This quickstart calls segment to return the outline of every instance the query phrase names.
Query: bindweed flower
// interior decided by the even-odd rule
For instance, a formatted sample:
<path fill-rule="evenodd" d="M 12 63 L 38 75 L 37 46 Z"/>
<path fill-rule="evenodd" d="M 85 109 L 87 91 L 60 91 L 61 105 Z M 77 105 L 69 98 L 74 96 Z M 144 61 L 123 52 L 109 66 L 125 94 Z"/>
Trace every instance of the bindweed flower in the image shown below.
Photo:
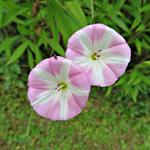
<path fill-rule="evenodd" d="M 41 116 L 45 117 L 52 120 L 67 120 L 79 114 L 84 107 L 88 98 L 89 93 L 90 89 L 90 84 L 89 80 L 87 76 L 82 70 L 81 68 L 71 62 L 71 61 L 61 57 L 52 57 L 42 61 L 30 72 L 28 80 L 28 97 L 30 101 L 30 103 L 33 107 L 36 112 Z"/>
<path fill-rule="evenodd" d="M 95 24 L 84 27 L 72 35 L 69 40 L 66 53 L 66 57 L 71 60 L 75 63 L 84 68 L 92 85 L 101 86 L 107 86 L 111 85 L 117 81 L 118 77 L 120 77 L 125 71 L 128 64 L 130 60 L 130 49 L 128 45 L 122 36 L 112 29 L 102 24 Z"/>

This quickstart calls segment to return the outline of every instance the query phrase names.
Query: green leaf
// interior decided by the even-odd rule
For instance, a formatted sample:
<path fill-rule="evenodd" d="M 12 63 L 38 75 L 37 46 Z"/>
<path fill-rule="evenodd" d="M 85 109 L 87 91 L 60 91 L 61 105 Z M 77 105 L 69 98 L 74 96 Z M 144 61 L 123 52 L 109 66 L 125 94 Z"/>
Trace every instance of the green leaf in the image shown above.
<path fill-rule="evenodd" d="M 140 11 L 142 12 L 149 11 L 150 11 L 150 4 L 146 4 L 148 5 L 144 5 L 141 9 Z"/>
<path fill-rule="evenodd" d="M 113 86 L 120 86 L 126 84 L 128 79 L 127 77 L 129 76 L 125 75 L 123 76 L 119 79 L 119 81 Z"/>
<path fill-rule="evenodd" d="M 131 0 L 130 2 L 132 7 L 135 8 L 140 8 L 141 6 L 141 0 Z"/>
<path fill-rule="evenodd" d="M 58 42 L 52 39 L 51 38 L 49 42 L 50 46 L 54 49 L 54 51 L 58 53 L 59 55 L 64 56 L 65 53 L 64 50 Z"/>
<path fill-rule="evenodd" d="M 142 62 L 145 64 L 146 64 L 150 66 L 150 60 L 146 61 Z"/>
<path fill-rule="evenodd" d="M 0 53 L 5 50 L 10 49 L 11 45 L 18 39 L 18 36 L 13 36 L 15 37 L 8 37 L 2 41 L 2 43 L 0 45 Z"/>
<path fill-rule="evenodd" d="M 32 41 L 27 40 L 28 43 L 30 48 L 31 48 L 32 51 L 35 55 L 36 64 L 40 62 L 42 59 L 43 58 L 37 45 L 36 44 L 31 42 Z"/>
<path fill-rule="evenodd" d="M 4 4 L 3 0 L 0 0 L 0 26 L 1 28 L 3 14 L 3 2 Z"/>
<path fill-rule="evenodd" d="M 94 18 L 94 0 L 90 0 L 91 10 L 92 22 Z"/>
<path fill-rule="evenodd" d="M 32 69 L 34 65 L 34 60 L 32 52 L 29 50 L 28 51 L 28 62 L 30 69 Z"/>
<path fill-rule="evenodd" d="M 107 97 L 111 94 L 113 88 L 111 87 L 113 86 L 109 86 L 107 89 L 107 90 L 105 94 L 106 98 Z"/>
<path fill-rule="evenodd" d="M 50 25 L 51 31 L 53 34 L 53 38 L 54 40 L 59 41 L 59 31 L 57 27 L 56 28 L 56 24 L 53 16 L 49 15 L 49 20 L 48 21 Z"/>
<path fill-rule="evenodd" d="M 81 27 L 79 21 L 74 18 L 69 12 L 69 11 L 67 12 L 63 7 L 60 2 L 61 1 L 56 0 L 54 1 L 48 0 L 47 3 L 47 7 L 48 15 L 53 18 L 54 18 L 55 22 L 56 22 L 56 26 L 62 34 L 65 41 L 66 43 L 71 34 L 77 30 Z"/>
<path fill-rule="evenodd" d="M 82 26 L 87 25 L 87 21 L 84 13 L 78 1 L 70 1 L 65 3 L 67 11 L 68 9 L 71 14 L 72 12 L 72 16 L 76 18 L 79 22 L 81 25 Z"/>
<path fill-rule="evenodd" d="M 138 55 L 141 55 L 142 49 L 142 43 L 138 38 L 137 40 L 136 38 L 135 43 L 137 49 Z"/>
<path fill-rule="evenodd" d="M 14 21 L 17 16 L 23 13 L 28 10 L 26 7 L 23 7 L 20 9 L 21 6 L 20 6 L 15 3 L 10 1 L 6 1 L 4 4 L 4 6 L 3 10 L 7 10 L 2 12 L 5 12 L 3 14 L 2 23 L 1 21 L 1 26 L 0 27 L 3 27 L 7 25 L 11 22 Z"/>
<path fill-rule="evenodd" d="M 134 102 L 138 101 L 137 100 L 137 97 L 139 92 L 137 88 L 135 88 L 130 92 L 131 94 L 131 96 Z"/>
<path fill-rule="evenodd" d="M 35 55 L 36 61 L 36 65 L 38 63 L 43 59 L 42 54 L 41 54 L 39 49 L 37 47 Z"/>
<path fill-rule="evenodd" d="M 22 55 L 26 49 L 28 45 L 28 44 L 29 43 L 25 42 L 23 43 L 17 47 L 17 48 L 10 58 L 10 60 L 6 63 L 8 64 L 12 63 L 19 59 Z"/>
<path fill-rule="evenodd" d="M 122 29 L 128 33 L 130 33 L 130 31 L 124 21 L 118 17 L 114 16 L 116 17 L 112 17 L 113 22 Z"/>
<path fill-rule="evenodd" d="M 20 24 L 17 24 L 17 28 L 21 35 L 31 35 L 32 33 L 32 31 L 28 28 L 27 28 L 24 26 Z"/>
<path fill-rule="evenodd" d="M 115 6 L 118 10 L 119 9 L 124 5 L 125 1 L 126 0 L 120 0 L 116 1 L 114 8 Z"/>
<path fill-rule="evenodd" d="M 144 23 L 140 24 L 138 28 L 137 27 L 136 32 L 143 31 L 145 29 L 145 25 L 143 24 Z"/>
<path fill-rule="evenodd" d="M 135 19 L 131 27 L 131 29 L 134 29 L 141 21 L 141 16 L 139 14 Z"/>
<path fill-rule="evenodd" d="M 44 30 L 42 30 L 37 44 L 39 48 L 43 43 L 46 48 L 48 47 L 49 40 L 48 33 Z"/>
<path fill-rule="evenodd" d="M 146 40 L 142 39 L 142 45 L 144 49 L 145 47 L 145 49 L 150 51 L 150 46 L 149 42 L 148 44 Z"/>

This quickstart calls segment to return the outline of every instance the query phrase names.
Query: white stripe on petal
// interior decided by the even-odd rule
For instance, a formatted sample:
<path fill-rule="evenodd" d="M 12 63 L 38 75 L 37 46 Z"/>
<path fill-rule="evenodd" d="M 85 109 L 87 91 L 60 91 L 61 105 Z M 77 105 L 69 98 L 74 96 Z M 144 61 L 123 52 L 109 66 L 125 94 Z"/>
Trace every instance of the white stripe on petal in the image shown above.
<path fill-rule="evenodd" d="M 82 56 L 83 57 L 78 57 L 74 58 L 73 62 L 76 64 L 78 64 L 82 66 L 83 68 L 84 66 L 86 70 L 88 70 L 92 68 L 92 60 L 91 62 L 90 58 Z"/>
<path fill-rule="evenodd" d="M 76 33 L 77 35 L 77 37 L 82 46 L 84 50 L 84 52 L 83 52 L 85 56 L 91 54 L 92 52 L 92 42 L 89 37 L 86 33 L 87 32 L 85 32 L 81 30 Z"/>
<path fill-rule="evenodd" d="M 113 62 L 124 63 L 128 63 L 130 60 L 130 58 L 126 56 L 115 55 L 111 54 L 104 54 L 104 52 L 102 56 L 101 54 L 101 59 L 105 62 Z"/>
<path fill-rule="evenodd" d="M 40 79 L 46 83 L 46 84 L 50 85 L 54 85 L 55 84 L 56 86 L 57 83 L 56 78 L 54 76 L 47 72 L 39 68 L 34 68 L 33 71 L 35 74 L 36 75 L 40 78 L 38 79 Z"/>
<path fill-rule="evenodd" d="M 60 80 L 65 81 L 68 79 L 69 75 L 69 73 L 71 62 L 70 60 L 65 60 L 62 64 L 61 68 L 60 69 L 60 74 L 56 75 L 59 77 L 56 77 Z"/>
<path fill-rule="evenodd" d="M 101 85 L 105 84 L 104 83 L 103 69 L 103 65 L 99 64 L 101 63 L 96 62 L 93 66 L 93 70 L 92 71 L 93 77 L 92 78 L 95 83 Z"/>
<path fill-rule="evenodd" d="M 81 89 L 80 87 L 76 87 L 72 85 L 70 88 L 72 93 L 73 93 L 80 96 L 87 96 L 89 94 L 89 90 Z"/>
<path fill-rule="evenodd" d="M 64 120 L 68 119 L 67 118 L 68 110 L 68 101 L 71 94 L 72 93 L 68 90 L 63 92 L 62 93 L 60 100 L 60 118 Z"/>
<path fill-rule="evenodd" d="M 113 62 L 117 61 L 119 63 L 128 63 L 130 61 L 130 57 L 128 56 L 123 56 L 125 55 L 120 53 L 120 54 L 115 53 L 117 54 L 113 53 L 113 52 L 112 48 L 108 48 L 110 49 L 107 49 L 103 51 L 100 52 L 101 58 L 101 59 L 106 62 L 115 61 Z M 125 50 L 123 49 L 123 48 L 119 50 L 121 51 Z M 116 47 L 117 49 L 117 46 Z"/>
<path fill-rule="evenodd" d="M 101 40 L 94 43 L 93 47 L 94 45 L 94 49 L 95 47 L 98 51 L 98 49 L 101 50 L 107 49 L 110 45 L 112 41 L 114 33 L 115 33 L 115 31 L 111 29 L 107 29 L 109 30 L 105 31 L 104 35 L 103 35 Z"/>
<path fill-rule="evenodd" d="M 41 104 L 46 103 L 49 101 L 53 100 L 57 100 L 60 94 L 60 92 L 58 92 L 55 90 L 47 90 L 43 92 L 38 95 L 36 100 L 35 100 L 31 103 L 32 107 L 33 105 L 37 105 Z"/>
<path fill-rule="evenodd" d="M 112 62 L 125 63 L 125 64 L 129 62 L 130 60 L 130 58 L 121 56 L 117 57 L 119 56 L 113 56 L 115 57 L 111 57 L 107 59 L 106 58 L 106 62 Z"/>

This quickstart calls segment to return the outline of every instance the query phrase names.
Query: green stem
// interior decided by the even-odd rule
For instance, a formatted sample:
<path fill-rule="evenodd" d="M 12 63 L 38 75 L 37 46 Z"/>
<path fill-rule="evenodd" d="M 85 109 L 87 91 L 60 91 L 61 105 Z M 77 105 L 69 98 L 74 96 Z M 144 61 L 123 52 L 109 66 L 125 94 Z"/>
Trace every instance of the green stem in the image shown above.
<path fill-rule="evenodd" d="M 92 21 L 93 23 L 94 17 L 94 0 L 90 0 L 91 10 Z"/>
<path fill-rule="evenodd" d="M 29 117 L 27 126 L 25 135 L 28 136 L 29 135 L 31 123 L 33 115 L 33 112 L 31 112 L 30 117 Z"/>

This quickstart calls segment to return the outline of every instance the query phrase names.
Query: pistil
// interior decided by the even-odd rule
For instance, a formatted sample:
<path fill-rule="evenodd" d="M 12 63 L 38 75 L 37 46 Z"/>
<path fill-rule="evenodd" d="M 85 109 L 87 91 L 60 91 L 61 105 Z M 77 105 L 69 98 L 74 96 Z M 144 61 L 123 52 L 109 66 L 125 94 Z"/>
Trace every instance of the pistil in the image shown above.
<path fill-rule="evenodd" d="M 56 88 L 57 91 L 63 91 L 67 88 L 67 84 L 65 82 L 62 82 L 58 83 L 58 84 Z"/>
<path fill-rule="evenodd" d="M 101 50 L 96 51 L 98 52 L 93 53 L 91 57 L 92 57 L 92 61 L 93 59 L 94 61 L 99 59 L 101 55 L 100 56 L 100 52 Z"/>

